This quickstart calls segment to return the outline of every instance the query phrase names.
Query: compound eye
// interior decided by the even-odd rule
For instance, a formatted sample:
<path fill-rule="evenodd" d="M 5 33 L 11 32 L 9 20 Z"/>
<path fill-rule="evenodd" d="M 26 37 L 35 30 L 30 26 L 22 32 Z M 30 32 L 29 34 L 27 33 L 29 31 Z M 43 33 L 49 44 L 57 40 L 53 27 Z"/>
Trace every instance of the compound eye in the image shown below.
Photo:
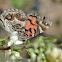
<path fill-rule="evenodd" d="M 49 26 L 49 23 L 45 23 L 45 26 Z"/>
<path fill-rule="evenodd" d="M 44 19 L 42 22 L 44 25 L 47 24 L 47 23 Z"/>
<path fill-rule="evenodd" d="M 44 19 L 42 23 L 46 26 L 50 26 L 50 24 L 45 20 Z"/>
<path fill-rule="evenodd" d="M 46 27 L 48 24 L 49 23 L 45 23 Z"/>
<path fill-rule="evenodd" d="M 9 20 L 13 19 L 12 18 L 12 15 L 8 14 L 5 18 Z"/>

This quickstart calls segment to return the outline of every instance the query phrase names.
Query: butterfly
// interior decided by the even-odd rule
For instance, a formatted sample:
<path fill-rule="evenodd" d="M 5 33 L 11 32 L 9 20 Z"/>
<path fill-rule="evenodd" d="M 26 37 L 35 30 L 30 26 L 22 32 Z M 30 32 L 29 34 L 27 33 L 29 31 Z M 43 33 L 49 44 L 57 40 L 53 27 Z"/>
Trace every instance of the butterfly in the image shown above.
<path fill-rule="evenodd" d="M 31 38 L 36 36 L 40 33 L 44 32 L 46 30 L 50 27 L 52 23 L 50 19 L 47 17 L 43 17 L 37 16 L 33 14 L 30 14 L 28 17 L 22 10 L 14 9 L 8 9 L 4 11 L 1 15 L 1 19 L 3 24 L 3 28 L 8 32 L 11 34 L 15 31 L 18 33 L 18 39 L 21 41 L 26 41 Z"/>

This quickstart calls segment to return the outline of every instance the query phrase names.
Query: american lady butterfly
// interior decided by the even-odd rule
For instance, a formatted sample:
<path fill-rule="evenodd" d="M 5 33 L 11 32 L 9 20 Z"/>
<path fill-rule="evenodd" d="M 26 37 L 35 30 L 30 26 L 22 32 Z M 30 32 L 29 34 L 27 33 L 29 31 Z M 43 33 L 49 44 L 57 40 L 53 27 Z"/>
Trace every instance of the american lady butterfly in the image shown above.
<path fill-rule="evenodd" d="M 6 10 L 2 13 L 1 18 L 1 19 L 3 23 L 4 29 L 10 33 L 10 34 L 14 32 L 15 30 L 18 34 L 18 39 L 21 41 L 25 41 L 32 37 L 36 36 L 38 34 L 43 32 L 48 29 L 51 25 L 52 24 L 51 20 L 47 17 L 39 17 L 38 15 L 38 17 L 34 15 L 31 15 L 31 14 L 27 17 L 23 11 L 16 9 L 9 9 L 7 10 Z"/>

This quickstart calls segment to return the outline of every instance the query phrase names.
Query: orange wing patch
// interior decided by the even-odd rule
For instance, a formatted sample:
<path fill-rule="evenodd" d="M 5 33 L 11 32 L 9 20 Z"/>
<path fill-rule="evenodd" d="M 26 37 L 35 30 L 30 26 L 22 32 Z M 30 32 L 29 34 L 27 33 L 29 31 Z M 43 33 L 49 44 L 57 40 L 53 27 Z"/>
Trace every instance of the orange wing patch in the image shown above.
<path fill-rule="evenodd" d="M 30 16 L 27 21 L 25 29 L 27 30 L 27 33 L 25 33 L 29 36 L 35 34 L 34 28 L 36 31 L 38 27 L 38 23 L 37 25 L 36 20 L 37 20 L 36 17 Z"/>
<path fill-rule="evenodd" d="M 27 19 L 26 28 L 25 29 L 29 30 L 29 29 L 31 25 L 30 21 L 28 20 Z"/>

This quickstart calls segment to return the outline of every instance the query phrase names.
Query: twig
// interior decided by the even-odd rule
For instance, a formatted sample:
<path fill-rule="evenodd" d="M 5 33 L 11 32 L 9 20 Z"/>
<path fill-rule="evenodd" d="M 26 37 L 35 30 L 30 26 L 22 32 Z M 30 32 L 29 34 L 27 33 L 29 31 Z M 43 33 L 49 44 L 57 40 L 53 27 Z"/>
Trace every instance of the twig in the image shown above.
<path fill-rule="evenodd" d="M 23 47 L 20 49 L 24 49 L 33 48 L 35 49 L 35 47 L 34 46 L 29 44 L 30 45 L 26 45 L 20 44 L 22 45 L 16 45 L 14 46 Z M 0 46 L 0 50 L 7 50 L 11 49 L 12 46 Z M 43 47 L 45 46 L 41 46 L 38 48 Z"/>
<path fill-rule="evenodd" d="M 0 46 L 0 50 L 8 50 L 12 48 L 9 46 Z"/>
<path fill-rule="evenodd" d="M 0 46 L 0 50 L 7 50 L 11 49 L 11 46 Z M 28 48 L 33 47 L 29 45 L 25 45 L 21 44 L 23 45 L 14 45 L 17 46 L 22 47 L 22 50 L 24 48 Z"/>

